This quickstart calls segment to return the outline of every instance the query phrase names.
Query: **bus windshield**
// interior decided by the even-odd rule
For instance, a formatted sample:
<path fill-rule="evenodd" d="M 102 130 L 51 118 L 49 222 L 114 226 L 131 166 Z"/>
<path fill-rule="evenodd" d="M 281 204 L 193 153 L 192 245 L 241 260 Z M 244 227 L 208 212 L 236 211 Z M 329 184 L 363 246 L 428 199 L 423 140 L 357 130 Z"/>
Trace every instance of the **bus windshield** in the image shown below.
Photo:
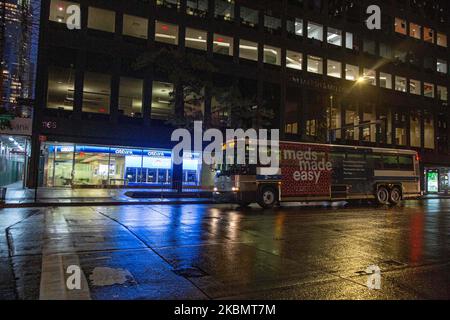
<path fill-rule="evenodd" d="M 224 145 L 223 148 L 223 164 L 216 165 L 217 176 L 221 176 L 244 175 L 256 175 L 256 164 L 249 164 L 249 150 L 250 146 L 246 142 L 246 154 L 245 156 L 246 164 L 237 164 L 237 159 L 236 144 L 232 142 Z M 234 148 L 234 158 L 229 158 L 226 152 L 228 148 Z"/>

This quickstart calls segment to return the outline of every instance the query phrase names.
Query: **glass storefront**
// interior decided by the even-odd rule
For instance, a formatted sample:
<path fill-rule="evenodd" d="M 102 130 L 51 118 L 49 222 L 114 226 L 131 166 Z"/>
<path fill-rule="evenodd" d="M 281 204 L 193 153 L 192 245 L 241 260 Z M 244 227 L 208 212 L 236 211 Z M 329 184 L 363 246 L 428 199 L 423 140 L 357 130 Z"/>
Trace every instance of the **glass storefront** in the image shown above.
<path fill-rule="evenodd" d="M 12 189 L 22 189 L 25 185 L 25 180 L 27 175 L 29 158 L 30 158 L 30 140 L 28 137 L 12 135 L 0 135 L 0 187 L 6 187 Z"/>
<path fill-rule="evenodd" d="M 425 168 L 425 188 L 426 193 L 448 193 L 450 190 L 450 168 Z"/>
<path fill-rule="evenodd" d="M 135 187 L 140 186 L 157 187 L 170 186 L 172 182 L 172 152 L 168 150 L 153 149 L 121 148 L 105 146 L 99 146 L 45 143 L 43 147 L 43 160 L 44 169 L 42 182 L 44 187 L 71 187 L 75 188 L 86 187 Z M 183 186 L 198 186 L 200 181 L 201 169 L 202 162 L 198 153 L 184 154 L 183 169 Z"/>

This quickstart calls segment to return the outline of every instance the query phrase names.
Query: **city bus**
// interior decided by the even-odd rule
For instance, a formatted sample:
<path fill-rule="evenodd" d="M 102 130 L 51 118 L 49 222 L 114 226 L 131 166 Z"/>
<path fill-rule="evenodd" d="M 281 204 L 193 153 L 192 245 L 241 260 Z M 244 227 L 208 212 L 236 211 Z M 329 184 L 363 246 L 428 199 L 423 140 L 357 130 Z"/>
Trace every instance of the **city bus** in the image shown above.
<path fill-rule="evenodd" d="M 419 157 L 417 152 L 410 150 L 406 150 L 307 143 L 280 142 L 278 158 L 280 163 L 278 173 L 270 176 L 261 174 L 263 166 L 257 164 L 237 165 L 235 161 L 228 165 L 226 155 L 223 164 L 217 166 L 214 184 L 214 198 L 219 202 L 235 203 L 245 207 L 255 202 L 264 208 L 271 208 L 284 202 L 345 201 L 350 202 L 362 200 L 371 200 L 381 205 L 398 205 L 402 200 L 418 198 L 421 194 L 420 183 Z M 224 145 L 224 155 L 227 148 L 236 148 L 237 143 L 233 141 Z M 246 147 L 248 153 L 248 139 Z"/>

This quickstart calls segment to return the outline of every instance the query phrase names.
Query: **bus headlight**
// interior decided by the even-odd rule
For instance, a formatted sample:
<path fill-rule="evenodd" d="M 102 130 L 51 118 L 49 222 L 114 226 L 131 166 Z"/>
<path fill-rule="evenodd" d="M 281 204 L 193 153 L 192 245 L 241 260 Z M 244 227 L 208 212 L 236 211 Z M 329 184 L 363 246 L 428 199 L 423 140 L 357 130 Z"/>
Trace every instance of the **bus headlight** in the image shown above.
<path fill-rule="evenodd" d="M 232 187 L 232 191 L 234 192 L 238 192 L 239 190 L 239 188 L 237 187 Z"/>
<path fill-rule="evenodd" d="M 213 192 L 218 192 L 218 188 L 216 187 L 214 187 Z"/>

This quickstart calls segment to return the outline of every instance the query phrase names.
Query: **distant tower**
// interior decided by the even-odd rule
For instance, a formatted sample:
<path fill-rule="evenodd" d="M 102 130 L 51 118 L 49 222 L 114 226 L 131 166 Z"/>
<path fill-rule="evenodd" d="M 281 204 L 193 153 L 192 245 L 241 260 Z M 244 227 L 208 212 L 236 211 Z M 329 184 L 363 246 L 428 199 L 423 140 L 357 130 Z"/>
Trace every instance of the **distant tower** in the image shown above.
<path fill-rule="evenodd" d="M 30 108 L 17 105 L 17 99 L 28 99 L 33 98 L 35 69 L 36 63 L 36 52 L 35 48 L 38 35 L 38 25 L 37 16 L 38 10 L 35 6 L 40 7 L 40 1 L 20 0 L 8 0 L 6 1 L 0 1 L 0 95 L 0 109 L 4 112 L 12 113 L 18 116 L 31 116 L 31 112 Z"/>

